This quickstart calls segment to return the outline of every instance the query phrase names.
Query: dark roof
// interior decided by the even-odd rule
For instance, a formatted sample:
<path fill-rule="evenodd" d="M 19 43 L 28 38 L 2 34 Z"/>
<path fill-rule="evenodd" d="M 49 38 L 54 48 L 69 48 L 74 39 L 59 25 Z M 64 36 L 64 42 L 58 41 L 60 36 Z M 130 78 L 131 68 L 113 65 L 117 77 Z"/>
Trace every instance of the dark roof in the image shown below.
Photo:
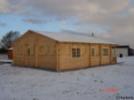
<path fill-rule="evenodd" d="M 129 49 L 130 48 L 129 45 L 121 45 L 116 47 L 117 48 L 125 48 Z"/>

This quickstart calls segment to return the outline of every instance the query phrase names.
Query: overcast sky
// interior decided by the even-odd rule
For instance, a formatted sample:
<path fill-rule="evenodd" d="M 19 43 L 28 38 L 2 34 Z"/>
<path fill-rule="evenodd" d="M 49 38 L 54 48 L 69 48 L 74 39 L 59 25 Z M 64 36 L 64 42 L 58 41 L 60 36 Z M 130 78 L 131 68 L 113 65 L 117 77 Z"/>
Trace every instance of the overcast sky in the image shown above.
<path fill-rule="evenodd" d="M 41 31 L 45 31 L 58 32 L 63 31 L 72 32 L 72 31 L 76 32 L 80 32 L 84 34 L 88 34 L 94 31 L 96 35 L 102 38 L 105 38 L 111 41 L 112 39 L 112 41 L 127 45 L 131 45 L 134 49 L 134 40 L 133 42 L 134 34 L 134 0 L 0 0 L 0 37 L 1 37 L 7 32 L 11 30 L 16 30 L 21 32 L 22 33 L 29 29 L 31 29 Z"/>

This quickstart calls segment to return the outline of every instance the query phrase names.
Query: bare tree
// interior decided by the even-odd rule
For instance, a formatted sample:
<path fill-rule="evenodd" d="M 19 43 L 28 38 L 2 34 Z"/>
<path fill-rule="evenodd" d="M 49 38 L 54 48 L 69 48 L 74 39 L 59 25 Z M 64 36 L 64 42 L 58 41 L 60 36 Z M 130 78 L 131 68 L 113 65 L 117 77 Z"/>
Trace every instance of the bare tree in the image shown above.
<path fill-rule="evenodd" d="M 11 47 L 12 43 L 20 36 L 20 33 L 16 31 L 11 31 L 7 33 L 6 33 L 5 37 L 4 35 L 1 41 L 2 47 L 2 48 L 6 50 Z"/>

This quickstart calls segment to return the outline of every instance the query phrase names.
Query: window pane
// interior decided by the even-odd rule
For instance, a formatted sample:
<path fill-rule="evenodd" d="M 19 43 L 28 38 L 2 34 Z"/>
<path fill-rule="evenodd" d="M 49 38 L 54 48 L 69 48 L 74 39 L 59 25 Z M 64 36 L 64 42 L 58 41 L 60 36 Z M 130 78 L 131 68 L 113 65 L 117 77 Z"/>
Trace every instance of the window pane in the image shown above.
<path fill-rule="evenodd" d="M 34 48 L 32 47 L 28 47 L 27 50 L 27 55 L 30 56 L 34 56 Z"/>
<path fill-rule="evenodd" d="M 92 56 L 95 56 L 95 49 L 93 47 L 91 51 L 92 51 Z"/>
<path fill-rule="evenodd" d="M 72 48 L 72 57 L 75 57 L 76 55 L 76 49 L 74 48 Z"/>
<path fill-rule="evenodd" d="M 80 48 L 77 48 L 77 57 L 80 57 Z"/>
<path fill-rule="evenodd" d="M 72 57 L 80 57 L 80 48 L 72 48 Z"/>
<path fill-rule="evenodd" d="M 27 53 L 28 56 L 30 56 L 31 52 L 30 53 L 30 48 L 28 48 Z"/>

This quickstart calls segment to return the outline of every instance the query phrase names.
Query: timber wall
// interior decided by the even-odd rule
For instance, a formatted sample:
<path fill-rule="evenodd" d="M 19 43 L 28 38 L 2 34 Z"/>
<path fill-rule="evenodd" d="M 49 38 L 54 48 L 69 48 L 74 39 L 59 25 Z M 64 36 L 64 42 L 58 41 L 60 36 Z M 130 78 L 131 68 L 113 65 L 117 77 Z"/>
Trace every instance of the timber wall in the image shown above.
<path fill-rule="evenodd" d="M 29 31 L 25 34 L 14 43 L 13 48 L 13 56 L 14 64 L 16 65 L 30 67 L 38 68 L 42 68 L 54 70 L 58 71 L 67 70 L 84 68 L 101 65 L 111 64 L 115 64 L 116 62 L 116 57 L 113 55 L 115 54 L 113 51 L 112 45 L 100 44 L 81 43 L 74 43 L 68 42 L 70 43 L 64 43 L 58 42 L 48 37 L 43 36 L 39 34 L 35 33 L 31 31 Z M 80 48 L 80 57 L 72 57 L 72 48 Z M 103 55 L 103 49 L 107 49 L 108 51 L 108 55 Z M 92 49 L 96 50 L 94 55 L 92 55 Z"/>
<path fill-rule="evenodd" d="M 114 64 L 116 63 L 116 60 L 113 55 L 112 52 L 112 45 L 100 44 L 90 44 L 74 43 L 59 43 L 58 46 L 58 55 L 57 60 L 59 68 L 57 69 L 62 70 L 66 70 L 77 69 L 90 67 L 95 66 L 101 65 Z M 81 52 L 81 56 L 77 58 L 73 57 L 72 56 L 72 48 L 80 48 Z M 108 54 L 107 55 L 103 55 L 103 49 L 107 49 L 108 50 Z M 93 47 L 95 51 L 95 55 L 93 57 L 92 54 L 92 49 Z M 113 59 L 113 57 L 114 58 L 114 62 Z"/>
<path fill-rule="evenodd" d="M 35 33 L 34 35 L 33 33 L 29 31 L 30 32 L 28 32 L 14 43 L 14 64 L 21 66 L 33 67 L 38 68 L 43 68 L 56 70 L 56 64 L 57 66 L 56 57 L 56 41 L 53 40 L 43 36 Z M 30 52 L 30 55 L 27 53 Z M 30 51 L 27 50 L 31 49 L 30 50 Z"/>
<path fill-rule="evenodd" d="M 58 64 L 60 70 L 76 69 L 88 67 L 89 65 L 89 46 L 88 44 L 74 43 L 59 43 L 58 46 L 59 51 L 58 58 L 59 59 L 58 62 L 59 66 Z M 80 48 L 81 52 L 81 56 L 79 57 L 72 57 L 72 48 Z"/>

